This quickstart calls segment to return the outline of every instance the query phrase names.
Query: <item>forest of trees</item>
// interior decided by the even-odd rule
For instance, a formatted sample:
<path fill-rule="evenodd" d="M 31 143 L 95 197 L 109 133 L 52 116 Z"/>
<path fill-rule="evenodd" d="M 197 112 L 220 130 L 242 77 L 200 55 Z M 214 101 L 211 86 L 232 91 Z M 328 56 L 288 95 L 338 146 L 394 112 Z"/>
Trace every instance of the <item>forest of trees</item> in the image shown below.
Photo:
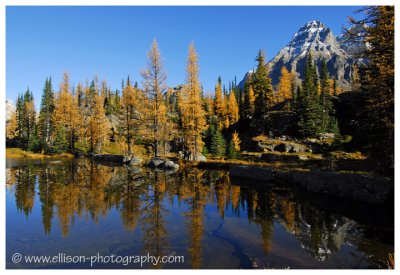
<path fill-rule="evenodd" d="M 197 160 L 203 155 L 211 154 L 218 157 L 240 158 L 244 140 L 261 134 L 268 136 L 280 131 L 273 126 L 271 114 L 278 111 L 288 112 L 292 118 L 286 135 L 298 138 L 319 137 L 321 133 L 333 133 L 337 138 L 344 133 L 353 135 L 353 148 L 359 148 L 378 160 L 381 171 L 393 170 L 394 149 L 394 8 L 389 6 L 375 6 L 364 8 L 365 18 L 358 21 L 351 19 L 353 24 L 368 24 L 365 39 L 370 46 L 360 55 L 368 60 L 368 64 L 361 64 L 351 90 L 355 98 L 347 111 L 353 115 L 348 118 L 338 118 L 336 105 L 340 104 L 339 91 L 334 78 L 329 75 L 325 60 L 320 67 L 316 66 L 313 56 L 309 53 L 305 63 L 303 80 L 283 66 L 278 86 L 273 87 L 266 62 L 265 54 L 261 49 L 256 56 L 257 67 L 247 79 L 244 89 L 240 89 L 235 80 L 229 82 L 228 89 L 218 77 L 213 95 L 204 93 L 199 78 L 198 56 L 193 43 L 189 45 L 185 81 L 181 86 L 168 87 L 161 55 L 156 40 L 147 55 L 147 63 L 142 73 L 141 85 L 132 82 L 129 77 L 121 82 L 121 89 L 111 89 L 105 80 L 100 82 L 97 77 L 90 82 L 78 83 L 76 87 L 70 83 L 69 74 L 65 73 L 58 89 L 55 89 L 51 77 L 45 80 L 40 107 L 37 115 L 33 94 L 29 89 L 17 98 L 15 115 L 7 121 L 6 138 L 8 146 L 47 154 L 80 151 L 86 153 L 98 153 L 108 146 L 123 148 L 127 154 L 132 153 L 134 145 L 142 145 L 148 148 L 148 153 L 157 156 L 164 156 L 172 152 L 188 160 Z"/>

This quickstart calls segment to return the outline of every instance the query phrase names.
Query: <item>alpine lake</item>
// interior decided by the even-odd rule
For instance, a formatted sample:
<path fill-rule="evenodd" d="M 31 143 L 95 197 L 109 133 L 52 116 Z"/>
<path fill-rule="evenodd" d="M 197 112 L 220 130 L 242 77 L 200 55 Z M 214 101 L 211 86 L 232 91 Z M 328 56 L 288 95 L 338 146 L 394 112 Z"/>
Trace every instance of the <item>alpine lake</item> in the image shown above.
<path fill-rule="evenodd" d="M 88 159 L 79 159 L 56 161 L 6 158 L 6 268 L 11 269 L 63 268 L 80 269 L 94 268 L 117 269 L 165 268 L 178 269 L 248 269 L 252 268 L 281 269 L 346 269 L 387 268 L 388 255 L 394 251 L 394 218 L 393 207 L 369 205 L 335 198 L 304 191 L 279 182 L 254 182 L 230 177 L 228 171 L 222 170 L 192 168 L 171 173 L 139 167 L 96 163 Z M 172 256 L 184 256 L 184 262 L 146 264 L 97 263 L 91 266 L 89 262 L 67 263 L 29 263 L 23 260 L 17 263 L 12 261 L 15 252 L 27 256 L 81 255 L 88 257 L 95 255 L 109 255 L 130 256 L 135 255 Z"/>

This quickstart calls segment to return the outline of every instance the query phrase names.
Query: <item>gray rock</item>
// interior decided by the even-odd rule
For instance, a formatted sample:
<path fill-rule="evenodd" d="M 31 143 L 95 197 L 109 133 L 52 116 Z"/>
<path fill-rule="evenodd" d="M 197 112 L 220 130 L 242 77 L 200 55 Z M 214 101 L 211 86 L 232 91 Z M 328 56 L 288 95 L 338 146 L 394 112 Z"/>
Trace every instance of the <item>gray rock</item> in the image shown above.
<path fill-rule="evenodd" d="M 195 159 L 197 161 L 203 162 L 207 161 L 206 157 L 204 155 L 200 154 L 198 154 Z"/>
<path fill-rule="evenodd" d="M 128 166 L 129 171 L 133 174 L 137 174 L 141 173 L 141 168 L 138 166 Z"/>
<path fill-rule="evenodd" d="M 292 147 L 290 151 L 289 152 L 293 153 L 308 152 L 310 149 L 305 146 L 301 144 L 296 143 L 292 143 L 291 145 Z"/>
<path fill-rule="evenodd" d="M 259 148 L 261 152 L 269 152 L 267 151 L 271 152 L 275 150 L 274 149 L 276 145 L 272 143 L 267 143 L 260 141 L 258 141 L 257 145 Z"/>
<path fill-rule="evenodd" d="M 177 170 L 179 169 L 179 165 L 173 162 L 174 161 L 167 160 L 160 164 L 157 168 L 167 170 Z"/>
<path fill-rule="evenodd" d="M 129 162 L 129 165 L 133 166 L 137 166 L 141 165 L 143 160 L 140 158 L 136 157 L 132 157 Z"/>
<path fill-rule="evenodd" d="M 148 167 L 162 171 L 163 170 L 177 170 L 179 169 L 179 165 L 169 160 L 163 160 L 159 158 L 154 158 L 150 160 L 147 165 Z"/>
<path fill-rule="evenodd" d="M 333 133 L 321 133 L 319 137 L 321 140 L 332 139 L 336 138 L 335 137 L 335 134 Z"/>
<path fill-rule="evenodd" d="M 158 158 L 152 158 L 147 164 L 148 167 L 153 168 L 158 168 L 164 161 L 162 159 Z"/>

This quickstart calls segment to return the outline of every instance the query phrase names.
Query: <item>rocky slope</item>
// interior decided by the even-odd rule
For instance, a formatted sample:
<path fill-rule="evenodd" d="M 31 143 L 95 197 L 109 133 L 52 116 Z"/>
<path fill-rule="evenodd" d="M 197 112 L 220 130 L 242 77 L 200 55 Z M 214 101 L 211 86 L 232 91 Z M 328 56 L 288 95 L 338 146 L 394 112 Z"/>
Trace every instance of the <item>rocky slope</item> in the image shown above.
<path fill-rule="evenodd" d="M 14 113 L 15 113 L 16 109 L 12 102 L 13 101 L 7 100 L 6 101 L 6 121 L 9 121 Z"/>
<path fill-rule="evenodd" d="M 285 47 L 281 49 L 275 57 L 268 62 L 268 65 L 273 84 L 278 85 L 281 69 L 284 65 L 290 71 L 294 72 L 301 80 L 303 76 L 304 66 L 308 52 L 311 52 L 316 64 L 320 66 L 323 59 L 326 60 L 330 76 L 333 76 L 337 81 L 338 85 L 346 89 L 349 86 L 352 72 L 352 65 L 354 62 L 353 54 L 357 53 L 362 45 L 361 40 L 351 40 L 345 36 L 338 36 L 339 40 L 335 36 L 331 30 L 319 21 L 310 21 L 300 28 L 293 36 L 291 40 Z M 251 70 L 238 85 L 243 89 L 247 77 L 251 74 Z"/>

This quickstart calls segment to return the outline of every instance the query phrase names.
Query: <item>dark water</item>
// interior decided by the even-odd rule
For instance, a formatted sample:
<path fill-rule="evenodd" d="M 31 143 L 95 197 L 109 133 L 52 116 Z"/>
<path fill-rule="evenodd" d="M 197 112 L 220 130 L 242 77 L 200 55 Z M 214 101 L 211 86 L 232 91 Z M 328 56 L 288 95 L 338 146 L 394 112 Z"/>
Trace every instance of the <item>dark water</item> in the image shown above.
<path fill-rule="evenodd" d="M 193 169 L 173 174 L 159 173 L 144 169 L 99 165 L 86 160 L 57 162 L 19 161 L 7 159 L 6 178 L 6 268 L 91 268 L 89 263 L 27 263 L 23 260 L 16 264 L 11 261 L 14 254 L 55 256 L 61 253 L 73 256 L 113 255 L 126 256 L 151 254 L 155 256 L 174 255 L 184 256 L 184 263 L 146 264 L 143 268 L 325 268 L 384 268 L 389 253 L 394 252 L 393 212 L 383 207 L 370 206 L 335 200 L 304 192 L 277 183 L 259 184 L 230 178 L 227 171 Z M 141 268 L 140 264 L 96 263 L 92 268 Z"/>

